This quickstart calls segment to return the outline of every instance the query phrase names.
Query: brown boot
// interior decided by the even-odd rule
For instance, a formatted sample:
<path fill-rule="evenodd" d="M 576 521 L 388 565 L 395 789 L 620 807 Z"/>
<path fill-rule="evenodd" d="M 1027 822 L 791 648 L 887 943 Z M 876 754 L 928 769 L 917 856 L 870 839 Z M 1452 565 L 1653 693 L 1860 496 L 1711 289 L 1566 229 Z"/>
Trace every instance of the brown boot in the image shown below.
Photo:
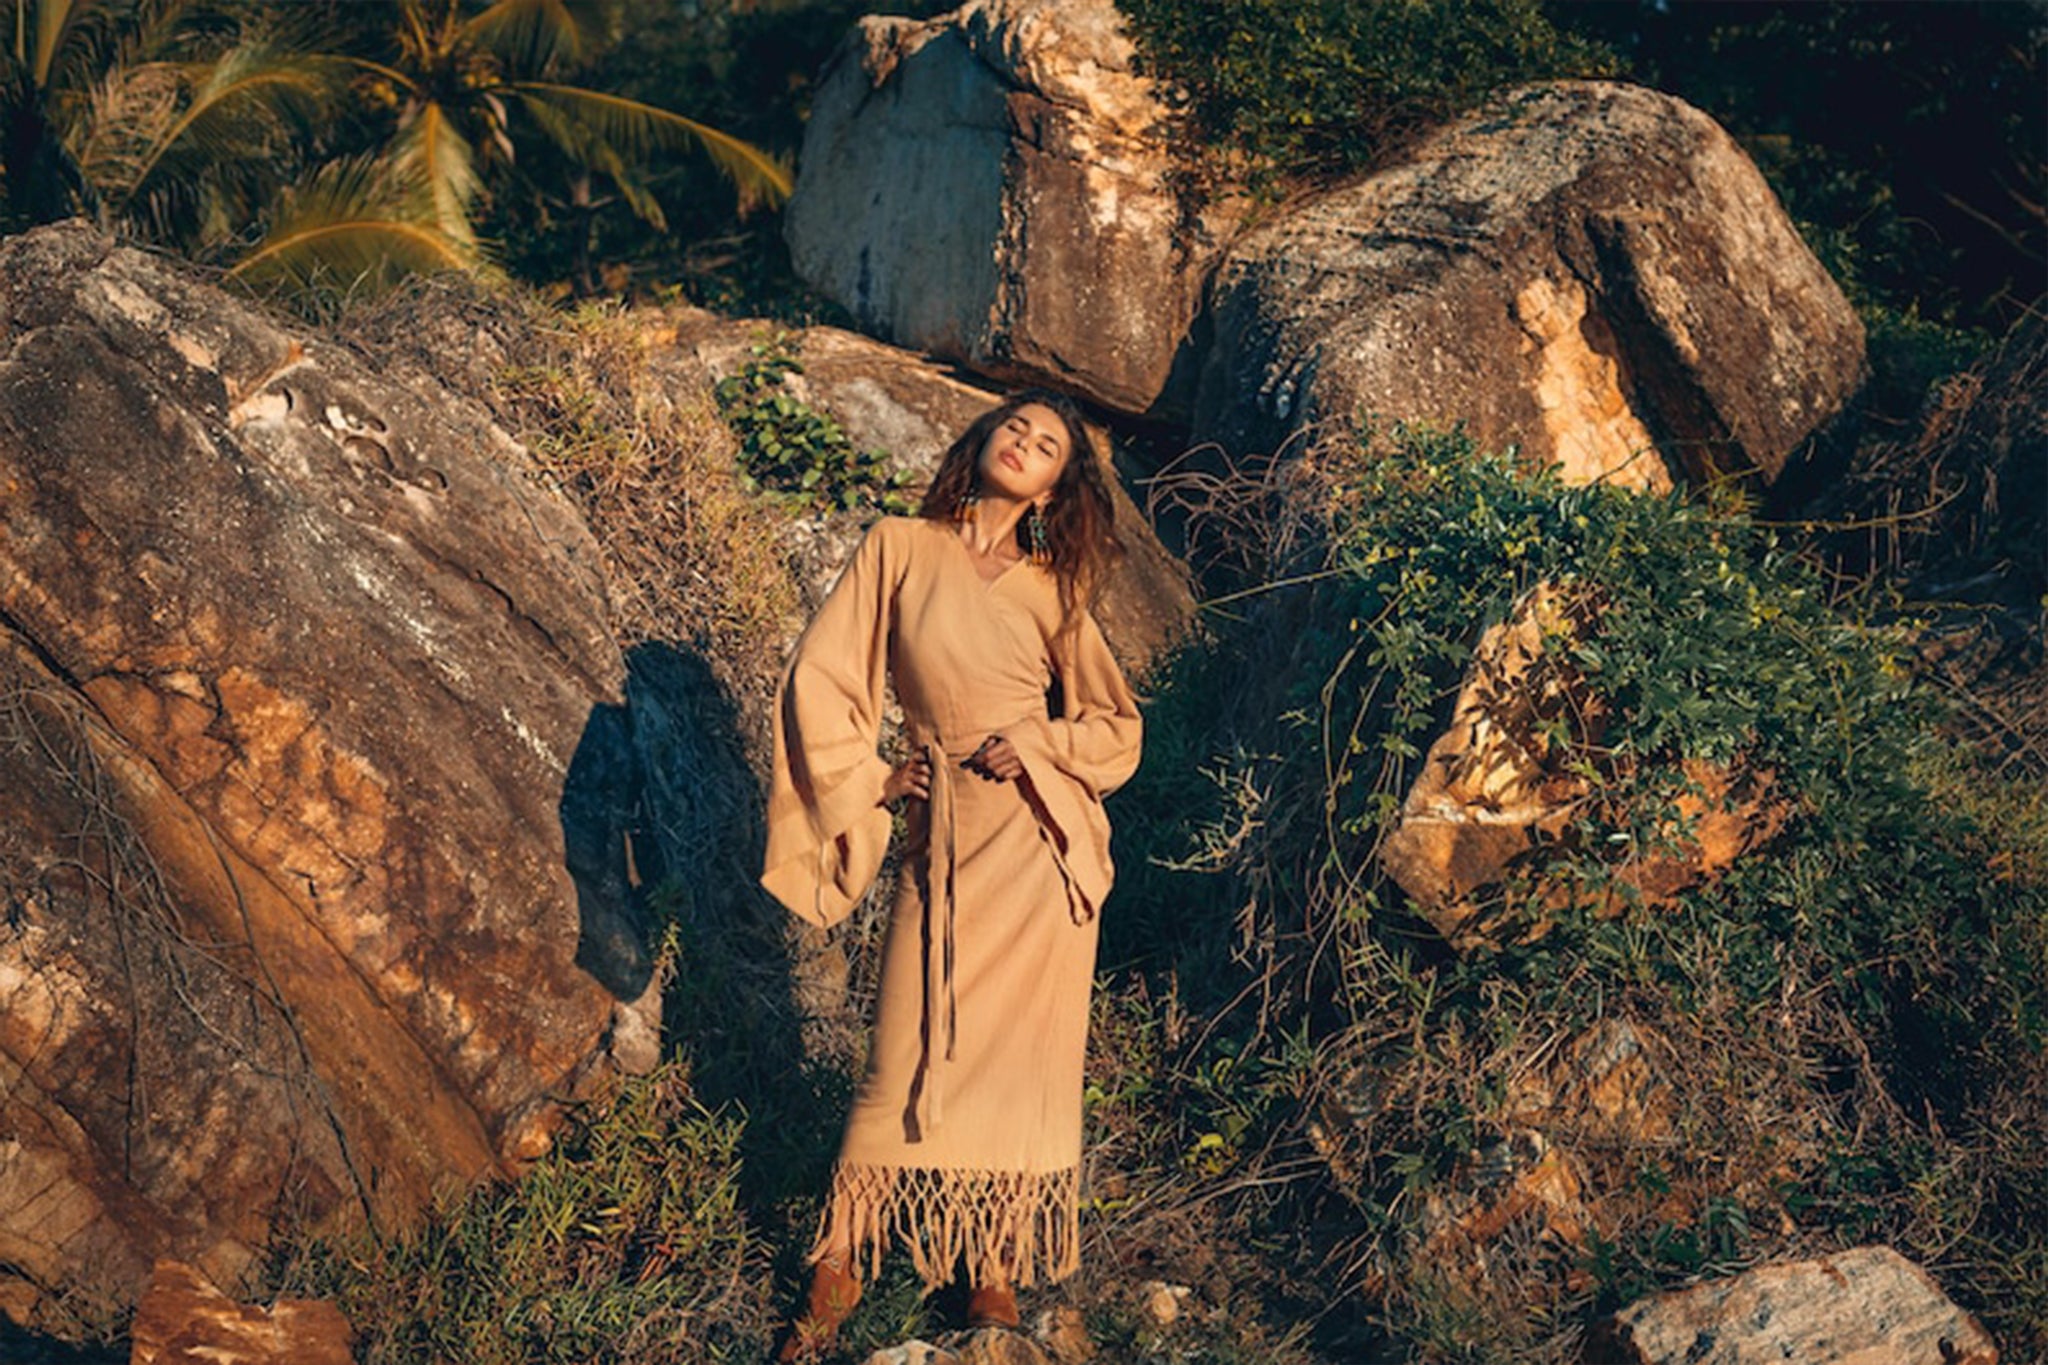
<path fill-rule="evenodd" d="M 861 1297 L 861 1283 L 850 1271 L 846 1257 L 829 1255 L 815 1263 L 803 1313 L 786 1327 L 780 1346 L 774 1358 L 778 1365 L 790 1365 L 819 1359 L 835 1343 L 839 1327 L 851 1313 Z"/>
<path fill-rule="evenodd" d="M 991 1284 L 971 1288 L 966 1309 L 967 1325 L 970 1330 L 991 1327 L 1018 1329 L 1021 1321 L 1016 1296 L 1008 1283 Z"/>

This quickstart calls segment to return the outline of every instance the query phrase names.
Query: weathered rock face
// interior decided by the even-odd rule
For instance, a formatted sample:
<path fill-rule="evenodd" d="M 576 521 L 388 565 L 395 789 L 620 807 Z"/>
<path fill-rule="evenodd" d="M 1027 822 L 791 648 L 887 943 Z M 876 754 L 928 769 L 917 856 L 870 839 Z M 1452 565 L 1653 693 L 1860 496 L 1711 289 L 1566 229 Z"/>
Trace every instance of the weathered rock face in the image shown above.
<path fill-rule="evenodd" d="M 1809 1261 L 1760 1267 L 1743 1275 L 1645 1299 L 1618 1313 L 1597 1358 L 1634 1365 L 1759 1365 L 1797 1360 L 1804 1365 L 1996 1365 L 2000 1355 L 1994 1342 L 1974 1319 L 1947 1299 L 1926 1273 L 1888 1247 L 1875 1245 Z"/>
<path fill-rule="evenodd" d="M 1165 383 L 1228 213 L 1218 211 L 1210 224 L 1186 220 L 1167 180 L 1173 165 L 1158 131 L 1165 115 L 1146 80 L 1131 72 L 1132 49 L 1110 0 L 974 0 L 930 21 L 872 17 L 862 20 L 826 69 L 807 130 L 785 228 L 796 267 L 808 281 L 853 312 L 863 331 L 903 346 L 927 350 L 999 379 L 1046 379 L 1128 413 L 1146 410 Z"/>
<path fill-rule="evenodd" d="M 788 337 L 802 358 L 803 372 L 784 379 L 794 396 L 836 417 L 856 445 L 887 451 L 924 486 L 953 439 L 999 399 L 999 395 L 960 381 L 940 366 L 902 350 L 835 328 L 814 326 Z M 1186 567 L 1162 545 L 1119 481 L 1109 480 L 1119 531 L 1129 554 L 1106 587 L 1096 613 L 1107 637 L 1125 667 L 1140 672 L 1186 634 L 1195 611 Z M 766 330 L 766 324 L 726 319 L 697 309 L 673 311 L 676 387 L 693 390 L 739 371 Z M 858 539 L 866 513 L 803 519 L 790 528 L 799 541 L 805 579 L 815 604 L 830 587 Z M 1107 455 L 1112 447 L 1107 430 L 1094 429 L 1098 449 Z"/>
<path fill-rule="evenodd" d="M 1614 83 L 1573 82 L 1531 88 L 1506 96 L 1428 139 L 1406 164 L 1290 209 L 1242 236 L 1218 270 L 1209 311 L 1215 333 L 1195 386 L 1196 436 L 1236 453 L 1273 452 L 1322 422 L 1347 420 L 1360 409 L 1384 419 L 1462 421 L 1488 446 L 1515 444 L 1576 480 L 1606 479 L 1645 489 L 1750 468 L 1773 480 L 1802 440 L 1842 409 L 1863 375 L 1863 330 L 1845 298 L 1805 246 L 1752 163 L 1710 118 L 1668 95 Z"/>
<path fill-rule="evenodd" d="M 594 836 L 565 837 L 579 750 L 594 712 L 620 702 L 624 665 L 609 636 L 587 531 L 568 505 L 522 470 L 523 453 L 471 407 L 404 386 L 149 257 L 68 225 L 0 243 L 0 964 L 0 1307 L 28 1320 L 43 1289 L 131 1297 L 157 1256 L 175 1256 L 230 1284 L 279 1211 L 404 1219 L 440 1182 L 518 1167 L 546 1149 L 557 1110 L 617 1041 L 650 1037 L 645 965 L 606 957 L 589 932 L 602 900 L 570 866 Z"/>

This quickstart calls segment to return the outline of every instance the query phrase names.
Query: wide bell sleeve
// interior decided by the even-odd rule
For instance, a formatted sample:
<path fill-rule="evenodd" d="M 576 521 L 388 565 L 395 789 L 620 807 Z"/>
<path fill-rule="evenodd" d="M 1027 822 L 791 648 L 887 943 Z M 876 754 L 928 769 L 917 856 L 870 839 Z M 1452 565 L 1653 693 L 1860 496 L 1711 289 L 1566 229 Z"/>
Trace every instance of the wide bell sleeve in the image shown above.
<path fill-rule="evenodd" d="M 874 880 L 891 834 L 891 815 L 880 803 L 891 766 L 878 755 L 896 578 L 899 573 L 883 521 L 871 529 L 797 644 L 778 693 L 774 715 L 774 754 L 766 821 L 766 846 L 761 884 L 794 914 L 823 928 L 844 919 Z"/>
<path fill-rule="evenodd" d="M 1054 667 L 1060 681 L 1062 715 L 1028 720 L 1005 732 L 1022 759 L 1044 836 L 1053 849 L 1078 903 L 1072 907 L 1077 921 L 1093 917 L 1114 880 L 1109 825 L 1102 801 L 1135 773 L 1141 750 L 1142 724 L 1136 701 L 1096 622 L 1084 612 L 1073 631 L 1053 644 Z"/>

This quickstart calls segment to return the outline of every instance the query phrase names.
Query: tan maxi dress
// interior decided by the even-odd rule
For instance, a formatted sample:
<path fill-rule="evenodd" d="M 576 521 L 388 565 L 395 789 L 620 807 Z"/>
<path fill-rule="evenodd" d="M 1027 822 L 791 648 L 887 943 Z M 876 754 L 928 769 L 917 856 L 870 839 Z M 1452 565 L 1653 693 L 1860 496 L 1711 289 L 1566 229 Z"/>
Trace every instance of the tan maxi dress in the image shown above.
<path fill-rule="evenodd" d="M 797 915 L 825 927 L 845 917 L 875 876 L 892 829 L 879 797 L 892 767 L 877 754 L 886 680 L 893 679 L 911 741 L 931 754 L 931 799 L 910 802 L 909 841 L 885 939 L 876 1016 L 865 1076 L 853 1100 L 813 1255 L 849 1244 L 871 1280 L 890 1241 L 905 1243 L 926 1286 L 942 1284 L 963 1259 L 973 1283 L 1056 1281 L 1076 1268 L 1083 1067 L 1100 904 L 1113 879 L 1103 798 L 1136 769 L 1141 722 L 1131 693 L 1092 618 L 1061 637 L 1056 582 L 1048 570 L 1024 561 L 984 583 L 953 526 L 940 521 L 888 517 L 875 524 L 797 646 L 779 696 L 763 884 Z M 1027 772 L 1014 784 L 983 779 L 959 764 L 995 731 L 1011 740 Z M 1058 714 L 1048 714 L 1048 695 L 1057 680 Z"/>

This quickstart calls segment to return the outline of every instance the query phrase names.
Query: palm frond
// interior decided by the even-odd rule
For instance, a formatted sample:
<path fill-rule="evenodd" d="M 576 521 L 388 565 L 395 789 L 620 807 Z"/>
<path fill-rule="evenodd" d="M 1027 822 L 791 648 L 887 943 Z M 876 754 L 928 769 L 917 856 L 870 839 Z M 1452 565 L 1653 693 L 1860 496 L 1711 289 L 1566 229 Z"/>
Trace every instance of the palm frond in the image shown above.
<path fill-rule="evenodd" d="M 456 128 L 443 107 L 437 101 L 428 101 L 414 113 L 391 149 L 392 164 L 399 174 L 417 179 L 432 200 L 434 221 L 441 232 L 457 241 L 473 245 L 472 209 L 482 190 L 471 145 Z"/>
<path fill-rule="evenodd" d="M 452 239 L 434 223 L 432 195 L 416 176 L 401 173 L 385 160 L 360 156 L 329 163 L 284 197 L 263 239 L 227 271 L 230 276 L 251 284 L 278 284 L 301 291 L 321 290 L 342 292 L 387 285 L 404 274 L 476 269 L 486 264 L 475 244 Z"/>
<path fill-rule="evenodd" d="M 91 186 L 103 221 L 124 221 L 160 240 L 200 249 L 232 237 L 257 219 L 297 169 L 306 134 L 346 96 L 351 67 L 321 56 L 279 52 L 261 44 L 243 44 L 210 63 L 145 63 L 127 72 L 114 71 L 98 90 L 91 136 L 74 150 L 83 180 Z M 167 119 L 151 88 L 174 76 L 181 96 Z"/>
<path fill-rule="evenodd" d="M 655 150 L 700 149 L 735 183 L 743 210 L 760 201 L 777 205 L 787 200 L 793 185 L 786 161 L 736 137 L 675 113 L 623 97 L 561 84 L 533 81 L 514 81 L 504 87 L 521 98 L 538 123 L 569 156 L 594 164 L 593 147 L 604 146 L 629 165 Z M 541 115 L 541 109 L 556 115 L 551 119 Z"/>
<path fill-rule="evenodd" d="M 425 71 L 434 67 L 437 45 L 432 22 L 427 15 L 422 0 L 399 0 L 397 20 L 392 36 L 404 62 L 416 70 Z"/>
<path fill-rule="evenodd" d="M 163 132 L 177 120 L 187 90 L 183 72 L 174 64 L 149 62 L 133 65 L 115 64 L 74 101 L 65 100 L 66 111 L 57 132 L 81 179 L 99 197 L 115 194 L 125 198 L 139 181 L 144 165 L 154 156 Z"/>
<path fill-rule="evenodd" d="M 498 0 L 463 23 L 463 35 L 507 63 L 509 70 L 537 75 L 551 71 L 559 65 L 577 65 L 593 50 L 595 37 L 575 15 L 566 0 Z"/>
<path fill-rule="evenodd" d="M 666 232 L 667 228 L 665 215 L 654 192 L 617 153 L 607 146 L 598 148 L 590 163 L 592 168 L 604 174 L 611 180 L 630 209 L 656 231 Z"/>
<path fill-rule="evenodd" d="M 320 115 L 345 93 L 350 66 L 323 55 L 275 51 L 266 44 L 254 43 L 237 47 L 211 63 L 190 69 L 191 100 L 162 132 L 151 152 L 142 159 L 127 193 L 133 196 L 176 159 L 194 158 L 210 163 L 262 154 L 264 135 L 314 127 Z"/>
<path fill-rule="evenodd" d="M 83 135 L 76 126 L 110 72 L 166 58 L 176 49 L 207 41 L 208 33 L 190 22 L 195 0 L 0 0 L 0 33 L 6 34 L 6 47 L 0 51 L 0 89 L 11 89 L 10 99 L 40 103 L 50 114 L 52 126 L 73 137 Z"/>
<path fill-rule="evenodd" d="M 84 24 L 90 17 L 93 0 L 35 0 L 33 23 L 28 25 L 17 22 L 16 58 L 27 70 L 32 86 L 37 89 L 47 88 L 58 58 L 75 26 Z M 31 31 L 24 35 L 24 27 Z"/>
<path fill-rule="evenodd" d="M 666 231 L 666 219 L 656 196 L 616 148 L 592 136 L 589 130 L 552 106 L 531 102 L 525 107 L 548 138 L 577 162 L 610 178 L 631 210 L 658 231 Z"/>
<path fill-rule="evenodd" d="M 130 63 L 193 56 L 186 46 L 195 40 L 203 43 L 215 30 L 194 21 L 195 0 L 135 0 L 121 31 L 116 59 Z"/>
<path fill-rule="evenodd" d="M 186 32 L 194 0 L 16 0 L 17 16 L 32 9 L 33 19 L 14 26 L 17 46 L 34 87 L 47 95 L 89 87 L 110 64 L 161 55 L 172 41 Z M 24 53 L 20 42 L 25 37 L 29 45 Z"/>
<path fill-rule="evenodd" d="M 117 29 L 105 0 L 5 0 L 6 60 L 2 63 L 8 83 L 23 91 L 45 95 L 96 69 L 113 41 Z"/>
<path fill-rule="evenodd" d="M 415 75 L 400 68 L 352 54 L 338 53 L 330 55 L 329 59 L 339 64 L 354 68 L 359 72 L 372 74 L 407 92 L 413 92 L 419 90 L 419 83 Z"/>

